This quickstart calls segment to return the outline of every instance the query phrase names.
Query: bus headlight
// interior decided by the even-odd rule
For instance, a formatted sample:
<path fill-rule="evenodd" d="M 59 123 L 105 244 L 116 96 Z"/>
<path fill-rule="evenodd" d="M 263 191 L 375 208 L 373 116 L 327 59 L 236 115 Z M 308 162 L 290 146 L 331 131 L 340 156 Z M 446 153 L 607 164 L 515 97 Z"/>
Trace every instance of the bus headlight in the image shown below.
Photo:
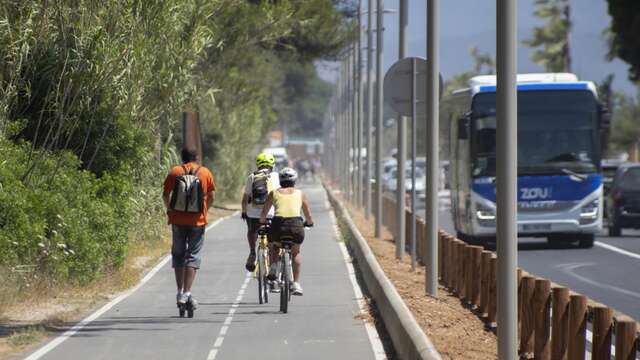
<path fill-rule="evenodd" d="M 598 219 L 599 205 L 599 200 L 597 199 L 585 205 L 581 208 L 580 217 L 580 223 L 583 224 L 590 223 Z"/>
<path fill-rule="evenodd" d="M 480 225 L 487 226 L 495 226 L 495 221 L 496 217 L 495 214 L 495 210 L 492 209 L 479 203 L 476 203 L 476 216 Z"/>

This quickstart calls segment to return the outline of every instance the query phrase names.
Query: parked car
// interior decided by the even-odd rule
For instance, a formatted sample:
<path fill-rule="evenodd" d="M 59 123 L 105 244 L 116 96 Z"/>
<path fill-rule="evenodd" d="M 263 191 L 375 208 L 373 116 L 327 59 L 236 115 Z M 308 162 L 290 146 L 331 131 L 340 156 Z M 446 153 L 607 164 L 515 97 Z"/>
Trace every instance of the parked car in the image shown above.
<path fill-rule="evenodd" d="M 640 228 L 640 163 L 627 163 L 619 166 L 611 183 L 606 203 L 609 222 L 609 236 L 620 236 L 622 228 Z"/>

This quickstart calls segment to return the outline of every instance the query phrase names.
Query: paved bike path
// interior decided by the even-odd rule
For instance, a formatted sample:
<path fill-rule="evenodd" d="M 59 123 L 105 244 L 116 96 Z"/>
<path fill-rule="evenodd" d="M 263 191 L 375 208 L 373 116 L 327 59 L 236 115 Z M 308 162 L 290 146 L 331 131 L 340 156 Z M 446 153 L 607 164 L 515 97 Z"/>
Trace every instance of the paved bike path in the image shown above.
<path fill-rule="evenodd" d="M 178 318 L 175 303 L 175 288 L 172 270 L 168 264 L 138 290 L 44 355 L 41 359 L 168 359 L 175 360 L 198 359 L 246 359 L 250 358 L 275 359 L 376 359 L 363 321 L 358 318 L 359 310 L 341 251 L 338 244 L 323 191 L 319 186 L 305 188 L 310 199 L 316 227 L 307 232 L 302 251 L 303 261 L 301 280 L 305 292 L 303 297 L 293 297 L 287 315 L 279 312 L 279 294 L 271 294 L 269 304 L 261 305 L 257 303 L 257 280 L 248 277 L 243 265 L 247 254 L 244 223 L 237 217 L 228 219 L 207 231 L 202 267 L 197 276 L 193 291 L 200 304 L 193 319 Z"/>

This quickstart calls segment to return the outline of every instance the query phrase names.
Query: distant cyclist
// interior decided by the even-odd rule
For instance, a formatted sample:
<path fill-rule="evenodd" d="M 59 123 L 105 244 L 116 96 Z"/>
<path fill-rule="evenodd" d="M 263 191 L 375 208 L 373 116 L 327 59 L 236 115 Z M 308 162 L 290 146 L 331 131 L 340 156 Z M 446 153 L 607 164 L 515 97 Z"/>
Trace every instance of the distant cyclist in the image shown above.
<path fill-rule="evenodd" d="M 213 177 L 210 171 L 197 163 L 197 152 L 193 149 L 182 149 L 182 156 L 183 164 L 172 168 L 164 182 L 163 200 L 167 211 L 168 221 L 172 226 L 172 265 L 174 269 L 177 288 L 176 300 L 179 307 L 189 303 L 194 310 L 197 304 L 191 293 L 191 288 L 201 263 L 200 251 L 203 245 L 208 210 L 213 203 L 215 195 L 215 186 Z"/>
<path fill-rule="evenodd" d="M 290 236 L 294 244 L 292 248 L 294 281 L 291 289 L 293 295 L 303 296 L 303 290 L 299 282 L 299 278 L 301 267 L 301 260 L 300 249 L 305 236 L 304 229 L 305 226 L 313 226 L 313 221 L 306 196 L 300 190 L 295 188 L 295 183 L 298 177 L 297 173 L 294 169 L 288 168 L 284 168 L 279 173 L 280 188 L 269 193 L 269 195 L 260 215 L 260 224 L 266 224 L 269 210 L 273 205 L 275 212 L 269 231 L 269 242 L 279 242 L 282 236 Z M 272 262 L 272 266 L 269 272 L 269 279 L 273 281 L 276 277 L 276 270 L 277 257 Z M 301 213 L 304 213 L 304 222 Z"/>
<path fill-rule="evenodd" d="M 259 220 L 261 212 L 266 203 L 269 192 L 275 189 L 279 188 L 278 173 L 273 171 L 275 164 L 275 159 L 272 154 L 264 153 L 260 153 L 256 159 L 256 164 L 257 170 L 251 173 L 247 178 L 241 203 L 242 209 L 242 218 L 246 221 L 248 229 L 247 234 L 247 238 L 250 250 L 245 266 L 246 269 L 251 272 L 255 270 L 256 258 L 256 242 L 260 225 Z M 273 216 L 273 210 L 270 205 L 266 216 L 270 218 Z"/>

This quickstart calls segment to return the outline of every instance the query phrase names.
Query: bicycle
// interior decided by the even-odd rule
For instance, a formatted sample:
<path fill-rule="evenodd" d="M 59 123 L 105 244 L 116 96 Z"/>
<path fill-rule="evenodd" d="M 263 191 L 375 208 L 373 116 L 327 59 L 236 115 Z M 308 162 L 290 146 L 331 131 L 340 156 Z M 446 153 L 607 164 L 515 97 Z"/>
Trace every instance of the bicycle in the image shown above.
<path fill-rule="evenodd" d="M 293 260 L 292 255 L 292 248 L 295 243 L 293 241 L 293 237 L 289 235 L 282 235 L 279 242 L 275 243 L 280 246 L 280 259 L 277 266 L 278 272 L 278 281 L 280 285 L 280 311 L 286 314 L 288 311 L 288 304 L 291 299 L 291 286 L 294 281 L 292 263 Z M 306 230 L 314 225 L 312 224 L 306 224 L 304 226 Z"/>
<path fill-rule="evenodd" d="M 269 269 L 269 246 L 267 236 L 267 226 L 262 226 L 258 231 L 259 238 L 257 254 L 257 264 L 255 272 L 255 276 L 258 280 L 258 290 L 259 304 L 268 303 L 268 291 L 269 293 L 267 277 Z"/>

